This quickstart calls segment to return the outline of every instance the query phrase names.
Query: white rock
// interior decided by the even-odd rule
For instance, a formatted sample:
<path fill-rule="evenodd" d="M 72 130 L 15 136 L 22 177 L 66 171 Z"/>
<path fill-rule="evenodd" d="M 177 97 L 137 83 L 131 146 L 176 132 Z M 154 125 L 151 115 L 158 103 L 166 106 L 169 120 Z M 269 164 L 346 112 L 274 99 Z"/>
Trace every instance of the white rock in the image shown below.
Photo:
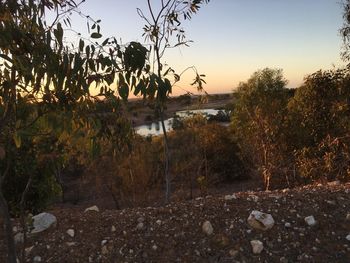
<path fill-rule="evenodd" d="M 111 232 L 115 232 L 116 230 L 115 226 L 112 226 L 111 228 Z"/>
<path fill-rule="evenodd" d="M 68 229 L 66 232 L 69 236 L 73 238 L 75 236 L 75 232 L 74 229 Z"/>
<path fill-rule="evenodd" d="M 34 263 L 41 262 L 42 260 L 40 256 L 35 256 L 33 260 Z"/>
<path fill-rule="evenodd" d="M 271 229 L 274 225 L 274 220 L 271 214 L 267 214 L 259 211 L 253 210 L 255 211 L 252 211 L 247 220 L 249 225 L 254 229 L 265 230 Z"/>
<path fill-rule="evenodd" d="M 350 234 L 346 236 L 346 238 L 349 242 L 350 241 Z"/>
<path fill-rule="evenodd" d="M 349 221 L 350 221 L 350 213 L 348 213 L 346 217 L 346 220 Z"/>
<path fill-rule="evenodd" d="M 253 240 L 251 241 L 250 242 L 250 243 L 252 247 L 253 253 L 256 254 L 260 254 L 264 248 L 263 243 L 261 241 L 257 240 Z"/>
<path fill-rule="evenodd" d="M 285 225 L 286 228 L 290 228 L 291 226 L 292 225 L 288 222 L 286 222 Z"/>
<path fill-rule="evenodd" d="M 152 250 L 157 250 L 158 249 L 157 245 L 154 244 L 152 247 Z"/>
<path fill-rule="evenodd" d="M 213 229 L 212 225 L 209 221 L 205 221 L 202 226 L 202 230 L 205 234 L 210 235 L 213 233 Z"/>
<path fill-rule="evenodd" d="M 156 223 L 156 224 L 161 225 L 162 223 L 162 221 L 161 220 L 157 220 Z"/>
<path fill-rule="evenodd" d="M 92 211 L 99 212 L 99 208 L 95 205 L 94 206 L 87 208 L 86 208 L 84 212 Z"/>
<path fill-rule="evenodd" d="M 55 226 L 57 222 L 57 220 L 55 216 L 49 213 L 41 213 L 37 215 L 32 217 L 33 223 L 33 228 L 31 231 L 32 234 L 37 233 L 44 231 L 52 226 Z"/>
<path fill-rule="evenodd" d="M 312 216 L 307 216 L 309 217 L 305 217 L 305 219 L 304 219 L 306 223 L 310 226 L 312 226 L 316 225 L 317 222 L 316 221 L 314 217 Z"/>
<path fill-rule="evenodd" d="M 234 194 L 230 195 L 225 195 L 224 200 L 230 201 L 229 200 L 237 199 L 236 195 Z"/>

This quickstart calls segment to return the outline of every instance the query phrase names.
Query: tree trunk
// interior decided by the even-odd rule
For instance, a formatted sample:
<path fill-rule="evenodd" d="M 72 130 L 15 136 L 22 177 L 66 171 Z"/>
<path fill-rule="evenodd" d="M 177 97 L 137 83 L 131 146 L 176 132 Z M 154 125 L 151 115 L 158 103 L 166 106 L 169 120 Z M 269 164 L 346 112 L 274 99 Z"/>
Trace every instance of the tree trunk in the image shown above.
<path fill-rule="evenodd" d="M 165 180 L 166 186 L 165 197 L 166 203 L 169 203 L 170 201 L 171 190 L 170 185 L 169 163 L 170 158 L 169 154 L 168 141 L 167 133 L 164 122 L 164 113 L 162 108 L 160 111 L 160 115 L 162 127 L 162 129 L 164 137 L 164 145 L 165 163 L 164 171 L 165 175 Z"/>

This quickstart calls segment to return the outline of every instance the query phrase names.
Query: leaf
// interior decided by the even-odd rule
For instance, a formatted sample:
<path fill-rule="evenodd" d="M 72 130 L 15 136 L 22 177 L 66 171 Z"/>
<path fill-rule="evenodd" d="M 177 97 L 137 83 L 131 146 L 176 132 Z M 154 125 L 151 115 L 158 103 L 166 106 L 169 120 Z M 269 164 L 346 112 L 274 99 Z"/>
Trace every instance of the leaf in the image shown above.
<path fill-rule="evenodd" d="M 91 34 L 91 38 L 98 39 L 102 37 L 103 36 L 99 33 L 95 32 Z"/>
<path fill-rule="evenodd" d="M 80 38 L 79 47 L 80 52 L 82 52 L 84 47 L 84 41 L 81 39 Z"/>
<path fill-rule="evenodd" d="M 13 135 L 13 137 L 16 147 L 19 148 L 21 147 L 21 138 L 16 131 Z"/>

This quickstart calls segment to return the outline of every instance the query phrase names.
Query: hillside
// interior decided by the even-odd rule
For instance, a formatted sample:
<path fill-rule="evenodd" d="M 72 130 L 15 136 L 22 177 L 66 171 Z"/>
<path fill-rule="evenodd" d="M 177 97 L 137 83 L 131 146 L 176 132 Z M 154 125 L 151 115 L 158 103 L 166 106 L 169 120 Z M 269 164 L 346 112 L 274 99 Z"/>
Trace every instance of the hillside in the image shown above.
<path fill-rule="evenodd" d="M 267 192 L 241 192 L 226 196 L 211 196 L 181 203 L 173 203 L 165 207 L 98 211 L 83 212 L 86 207 L 56 208 L 48 211 L 57 217 L 57 225 L 31 237 L 27 246 L 27 254 L 28 262 L 223 262 L 350 262 L 350 183 L 342 185 L 337 181 L 326 185 L 316 185 L 299 188 Z M 253 210 L 271 214 L 275 222 L 271 229 L 265 231 L 254 229 L 248 225 L 247 218 Z M 253 254 L 251 240 L 260 240 L 265 248 L 259 253 Z M 1 232 L 1 255 L 0 262 L 4 262 L 4 238 Z M 316 221 L 315 225 L 309 226 L 304 219 L 312 215 Z M 204 221 L 210 221 L 203 226 Z"/>

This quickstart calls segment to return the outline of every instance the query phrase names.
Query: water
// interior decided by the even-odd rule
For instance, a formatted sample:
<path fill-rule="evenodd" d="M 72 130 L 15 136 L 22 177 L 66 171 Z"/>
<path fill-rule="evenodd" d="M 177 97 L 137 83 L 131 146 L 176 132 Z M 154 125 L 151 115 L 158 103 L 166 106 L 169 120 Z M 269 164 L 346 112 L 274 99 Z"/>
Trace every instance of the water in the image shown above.
<path fill-rule="evenodd" d="M 159 122 L 152 122 L 152 123 L 139 126 L 135 127 L 135 131 L 140 135 L 144 136 L 148 136 L 150 135 L 155 136 L 162 135 L 163 133 L 162 128 L 160 120 Z M 204 115 L 215 115 L 217 114 L 219 110 L 211 109 L 202 109 L 198 110 L 184 111 L 179 111 L 175 113 L 180 117 L 185 117 L 200 113 Z M 164 121 L 166 131 L 168 131 L 172 130 L 172 124 L 173 118 L 169 118 Z"/>

